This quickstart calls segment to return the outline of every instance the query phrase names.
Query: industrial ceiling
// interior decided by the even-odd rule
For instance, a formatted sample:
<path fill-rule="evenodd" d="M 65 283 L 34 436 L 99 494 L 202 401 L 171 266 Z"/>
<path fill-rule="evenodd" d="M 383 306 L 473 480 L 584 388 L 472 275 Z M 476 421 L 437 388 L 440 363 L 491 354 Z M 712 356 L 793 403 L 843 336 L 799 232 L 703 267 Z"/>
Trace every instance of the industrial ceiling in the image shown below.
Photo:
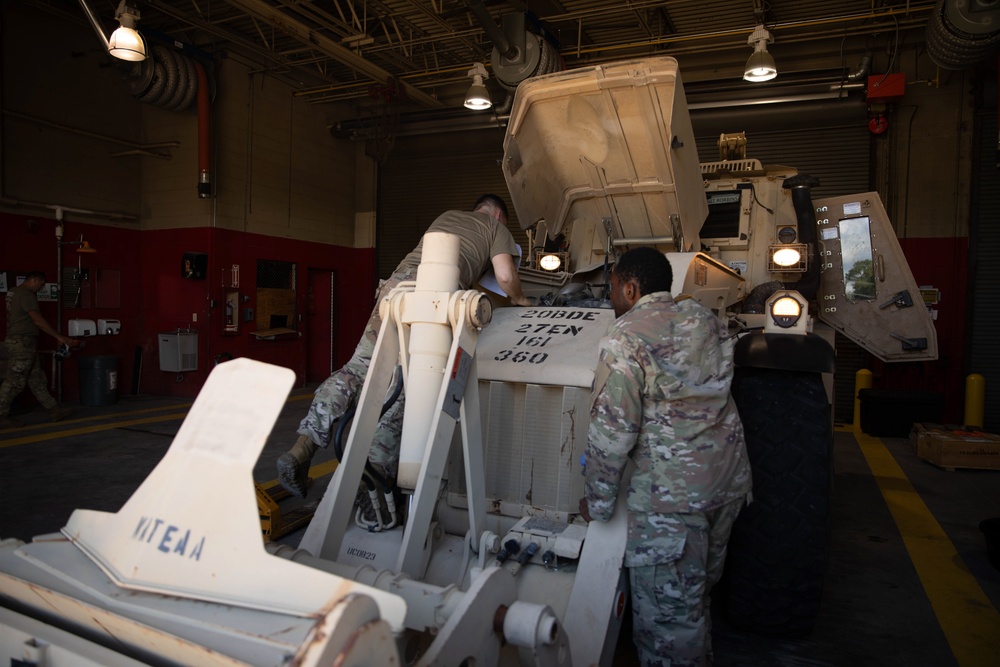
<path fill-rule="evenodd" d="M 763 23 L 775 37 L 770 49 L 781 71 L 775 85 L 822 75 L 841 78 L 857 68 L 861 53 L 874 51 L 882 55 L 880 66 L 887 71 L 900 43 L 920 43 L 936 0 L 478 0 L 129 0 L 141 13 L 139 28 L 149 41 L 180 45 L 204 55 L 237 59 L 255 71 L 272 75 L 291 85 L 295 95 L 315 104 L 348 103 L 358 108 L 384 95 L 399 96 L 405 112 L 450 107 L 469 85 L 468 70 L 478 61 L 490 69 L 494 40 L 482 17 L 487 16 L 499 31 L 505 17 L 518 16 L 526 29 L 558 53 L 561 67 L 569 68 L 649 55 L 677 56 L 690 91 L 703 87 L 754 87 L 741 79 L 743 64 L 752 51 L 746 41 L 756 25 Z M 23 3 L 83 21 L 79 0 L 18 0 Z M 93 11 L 110 32 L 119 0 L 87 0 Z M 504 95 L 493 75 L 486 81 L 497 99 Z"/>

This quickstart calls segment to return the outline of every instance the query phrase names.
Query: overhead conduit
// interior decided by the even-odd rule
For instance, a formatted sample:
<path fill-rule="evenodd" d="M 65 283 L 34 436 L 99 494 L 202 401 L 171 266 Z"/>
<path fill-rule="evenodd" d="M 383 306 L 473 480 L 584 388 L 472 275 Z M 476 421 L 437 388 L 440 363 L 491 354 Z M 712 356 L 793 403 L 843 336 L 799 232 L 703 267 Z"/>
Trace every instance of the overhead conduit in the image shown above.
<path fill-rule="evenodd" d="M 183 53 L 161 45 L 154 45 L 150 50 L 149 57 L 139 65 L 138 75 L 127 80 L 133 94 L 140 102 L 157 106 L 169 111 L 186 111 L 190 108 L 197 98 L 198 126 L 198 164 L 197 191 L 200 198 L 210 198 L 212 190 L 210 166 L 210 86 L 207 73 L 202 63 Z"/>

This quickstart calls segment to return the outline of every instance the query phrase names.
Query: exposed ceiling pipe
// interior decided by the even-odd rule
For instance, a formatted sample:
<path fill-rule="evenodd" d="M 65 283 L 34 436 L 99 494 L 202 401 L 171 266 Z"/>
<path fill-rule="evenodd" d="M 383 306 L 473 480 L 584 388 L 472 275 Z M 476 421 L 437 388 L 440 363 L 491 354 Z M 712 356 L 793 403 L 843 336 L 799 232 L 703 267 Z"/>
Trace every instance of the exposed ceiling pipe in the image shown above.
<path fill-rule="evenodd" d="M 394 75 L 358 54 L 326 36 L 316 32 L 306 25 L 292 18 L 261 0 L 226 0 L 232 5 L 255 17 L 263 20 L 285 33 L 294 37 L 364 75 L 380 83 L 389 83 L 396 79 Z M 407 83 L 400 83 L 408 98 L 433 108 L 439 108 L 444 105 L 440 100 Z"/>
<path fill-rule="evenodd" d="M 467 0 L 467 4 L 480 25 L 492 43 L 494 48 L 502 57 L 512 59 L 518 55 L 517 51 L 508 40 L 498 25 L 497 25 L 481 0 Z"/>
<path fill-rule="evenodd" d="M 200 62 L 196 62 L 198 85 L 198 91 L 197 95 L 198 105 L 198 198 L 209 198 L 212 193 L 212 183 L 210 169 L 210 106 L 208 86 L 208 78 L 204 68 Z"/>
<path fill-rule="evenodd" d="M 869 50 L 863 57 L 861 62 L 858 67 L 854 72 L 849 73 L 844 77 L 845 81 L 850 82 L 864 81 L 868 75 L 872 61 L 872 55 Z"/>
<path fill-rule="evenodd" d="M 3 109 L 0 113 L 5 116 L 13 117 L 39 125 L 50 127 L 71 133 L 125 146 L 145 154 L 162 159 L 171 159 L 169 154 L 156 153 L 151 149 L 162 148 L 175 148 L 180 146 L 180 142 L 160 142 L 149 144 L 141 144 L 94 132 L 59 123 L 45 120 L 38 117 L 9 110 Z"/>

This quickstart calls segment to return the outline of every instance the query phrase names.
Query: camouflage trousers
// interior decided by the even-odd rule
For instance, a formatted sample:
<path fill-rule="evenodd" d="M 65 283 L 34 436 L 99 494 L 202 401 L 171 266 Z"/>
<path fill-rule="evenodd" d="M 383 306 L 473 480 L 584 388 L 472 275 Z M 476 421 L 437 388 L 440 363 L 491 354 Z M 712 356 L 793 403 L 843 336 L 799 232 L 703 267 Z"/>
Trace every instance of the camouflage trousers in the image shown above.
<path fill-rule="evenodd" d="M 630 568 L 633 636 L 642 667 L 701 667 L 711 665 L 711 624 L 709 592 L 721 576 L 730 532 L 744 500 L 740 499 L 704 513 L 670 515 L 683 524 L 684 548 L 678 560 L 654 565 Z"/>
<path fill-rule="evenodd" d="M 415 279 L 416 268 L 396 272 L 380 285 L 376 293 L 376 305 L 351 358 L 344 366 L 336 371 L 318 387 L 306 416 L 300 423 L 298 433 L 307 436 L 318 445 L 325 447 L 331 442 L 333 424 L 345 414 L 361 392 L 382 323 L 378 305 L 383 297 L 401 282 Z M 398 460 L 403 414 L 403 396 L 399 397 L 379 422 L 368 460 L 377 464 L 394 478 Z"/>
<path fill-rule="evenodd" d="M 7 369 L 0 390 L 0 418 L 8 416 L 12 402 L 27 385 L 41 405 L 48 410 L 58 404 L 47 388 L 47 379 L 37 359 L 37 338 L 30 336 L 11 336 L 3 343 L 7 354 Z"/>

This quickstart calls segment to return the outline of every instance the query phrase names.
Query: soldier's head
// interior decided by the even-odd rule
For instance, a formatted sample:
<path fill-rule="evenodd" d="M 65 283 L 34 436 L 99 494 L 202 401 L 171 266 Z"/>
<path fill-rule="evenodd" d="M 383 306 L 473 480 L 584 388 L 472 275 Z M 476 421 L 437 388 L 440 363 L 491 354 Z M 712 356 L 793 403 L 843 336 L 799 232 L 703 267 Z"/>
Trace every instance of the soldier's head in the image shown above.
<path fill-rule="evenodd" d="M 27 274 L 23 283 L 22 286 L 36 293 L 40 291 L 46 282 L 46 277 L 44 272 L 40 271 L 32 271 Z"/>
<path fill-rule="evenodd" d="M 642 296 L 656 292 L 670 292 L 673 278 L 671 266 L 664 254 L 651 247 L 638 247 L 624 253 L 616 262 L 611 280 L 611 302 L 617 318 L 630 309 Z"/>
<path fill-rule="evenodd" d="M 473 211 L 481 211 L 486 213 L 498 220 L 501 224 L 506 225 L 509 217 L 507 207 L 503 199 L 496 195 L 492 194 L 483 194 L 476 202 L 473 207 Z"/>

